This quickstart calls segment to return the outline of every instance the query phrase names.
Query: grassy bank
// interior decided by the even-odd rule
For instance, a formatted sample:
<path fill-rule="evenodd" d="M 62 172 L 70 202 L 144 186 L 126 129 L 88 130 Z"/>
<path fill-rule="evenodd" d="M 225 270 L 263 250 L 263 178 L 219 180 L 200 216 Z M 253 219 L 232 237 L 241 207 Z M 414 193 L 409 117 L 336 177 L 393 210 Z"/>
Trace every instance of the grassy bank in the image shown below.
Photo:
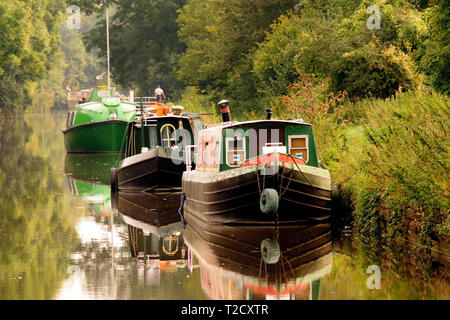
<path fill-rule="evenodd" d="M 316 138 L 320 149 L 322 158 L 329 169 L 334 183 L 340 186 L 344 197 L 351 200 L 354 207 L 354 215 L 355 227 L 364 234 L 389 238 L 419 236 L 422 242 L 433 240 L 448 242 L 450 231 L 450 205 L 449 194 L 450 188 L 449 101 L 448 97 L 429 92 L 399 93 L 395 98 L 384 100 L 366 100 L 354 103 L 348 103 L 336 108 L 335 112 L 316 118 L 314 122 Z"/>

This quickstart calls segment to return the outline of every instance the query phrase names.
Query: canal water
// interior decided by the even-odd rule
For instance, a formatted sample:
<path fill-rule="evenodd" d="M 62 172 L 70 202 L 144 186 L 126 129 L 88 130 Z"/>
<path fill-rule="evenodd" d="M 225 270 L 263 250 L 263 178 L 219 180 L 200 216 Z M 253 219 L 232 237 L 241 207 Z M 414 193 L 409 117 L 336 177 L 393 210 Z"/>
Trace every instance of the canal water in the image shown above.
<path fill-rule="evenodd" d="M 394 247 L 378 242 L 368 242 L 350 232 L 337 232 L 334 225 L 326 224 L 277 227 L 237 226 L 215 226 L 192 220 L 184 227 L 177 212 L 180 194 L 120 194 L 112 198 L 109 186 L 109 168 L 117 160 L 116 156 L 68 156 L 65 151 L 62 130 L 65 123 L 65 113 L 50 114 L 28 114 L 22 119 L 0 120 L 0 299 L 324 299 L 449 299 L 449 256 L 443 252 L 425 249 L 404 241 L 398 241 Z"/>

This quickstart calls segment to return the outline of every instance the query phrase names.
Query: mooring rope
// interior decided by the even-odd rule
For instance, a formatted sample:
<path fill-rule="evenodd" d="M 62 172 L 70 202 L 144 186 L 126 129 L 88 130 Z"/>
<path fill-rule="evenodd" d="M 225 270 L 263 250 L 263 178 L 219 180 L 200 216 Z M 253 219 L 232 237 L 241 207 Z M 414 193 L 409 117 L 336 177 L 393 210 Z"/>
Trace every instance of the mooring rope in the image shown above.
<path fill-rule="evenodd" d="M 292 159 L 297 168 L 302 174 L 305 179 L 312 188 L 315 188 L 310 182 L 305 175 L 298 165 L 295 160 L 290 153 L 289 155 Z"/>
<path fill-rule="evenodd" d="M 280 196 L 280 200 L 281 198 L 286 192 L 289 187 L 292 180 L 292 175 L 293 177 L 294 170 L 291 169 L 291 171 L 290 176 L 288 180 L 288 184 L 286 186 L 284 191 Z M 280 184 L 280 191 L 282 188 L 282 184 Z M 283 171 L 284 173 L 284 169 L 283 167 Z"/>

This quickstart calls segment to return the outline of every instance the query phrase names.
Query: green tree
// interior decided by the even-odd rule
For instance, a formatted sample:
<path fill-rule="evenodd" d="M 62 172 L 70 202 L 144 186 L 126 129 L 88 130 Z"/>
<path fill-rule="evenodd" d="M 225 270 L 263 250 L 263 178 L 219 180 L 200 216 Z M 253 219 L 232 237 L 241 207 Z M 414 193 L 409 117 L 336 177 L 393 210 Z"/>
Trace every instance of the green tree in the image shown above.
<path fill-rule="evenodd" d="M 187 84 L 196 86 L 201 90 L 211 95 L 214 100 L 225 97 L 238 102 L 244 109 L 251 108 L 257 100 L 261 97 L 257 89 L 257 79 L 252 72 L 252 56 L 258 42 L 264 41 L 266 32 L 271 24 L 282 14 L 293 8 L 299 2 L 295 0 L 274 0 L 270 1 L 256 0 L 189 0 L 180 12 L 178 20 L 180 27 L 179 37 L 186 44 L 187 49 L 180 59 L 179 75 Z"/>
<path fill-rule="evenodd" d="M 416 56 L 419 65 L 419 69 L 429 76 L 431 84 L 439 91 L 448 94 L 450 93 L 450 10 L 450 0 L 440 0 L 434 5 L 425 10 L 425 18 L 428 26 L 427 31 L 422 39 L 421 45 Z"/>
<path fill-rule="evenodd" d="M 262 83 L 261 89 L 267 94 L 277 95 L 286 93 L 287 87 L 300 74 L 304 73 L 319 77 L 332 79 L 331 88 L 335 91 L 346 91 L 353 97 L 363 97 L 369 95 L 380 97 L 390 96 L 400 87 L 404 90 L 414 89 L 417 84 L 411 53 L 418 47 L 424 26 L 420 13 L 409 4 L 403 4 L 398 1 L 391 1 L 380 3 L 381 13 L 381 28 L 372 30 L 367 27 L 367 21 L 371 15 L 366 10 L 371 3 L 364 1 L 303 1 L 301 11 L 281 18 L 273 25 L 272 30 L 255 54 L 254 71 Z"/>
<path fill-rule="evenodd" d="M 28 1 L 12 0 L 0 2 L 0 108 L 10 113 L 21 111 L 28 105 L 32 104 L 33 97 L 28 95 L 32 90 L 23 90 L 29 86 L 35 86 L 34 82 L 45 78 L 51 68 L 52 64 L 57 58 L 59 43 L 59 26 L 62 19 L 62 13 L 65 9 L 65 0 L 48 0 Z"/>
<path fill-rule="evenodd" d="M 175 76 L 175 68 L 178 57 L 185 47 L 179 43 L 177 33 L 179 28 L 175 22 L 177 17 L 177 10 L 183 6 L 185 0 L 151 1 L 140 1 L 122 0 L 114 2 L 114 11 L 110 20 L 110 38 L 112 79 L 124 87 L 139 87 L 143 94 L 153 93 L 153 89 L 159 84 L 165 89 L 167 97 L 177 98 L 183 85 Z M 101 57 L 106 58 L 106 43 L 105 20 L 103 16 L 97 26 L 86 35 L 85 39 L 89 49 L 99 49 Z M 104 17 L 104 11 L 99 11 Z"/>

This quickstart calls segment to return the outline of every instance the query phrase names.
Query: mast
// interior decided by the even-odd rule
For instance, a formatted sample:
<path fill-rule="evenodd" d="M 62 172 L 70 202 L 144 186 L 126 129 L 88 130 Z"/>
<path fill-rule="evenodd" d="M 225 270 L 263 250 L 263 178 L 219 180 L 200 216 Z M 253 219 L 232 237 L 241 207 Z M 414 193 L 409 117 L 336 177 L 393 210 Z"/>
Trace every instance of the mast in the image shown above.
<path fill-rule="evenodd" d="M 108 71 L 107 69 L 108 76 L 107 74 L 108 80 L 108 90 L 109 98 L 111 98 L 111 91 L 110 72 L 110 52 L 109 33 L 109 14 L 108 5 L 106 5 L 106 25 L 107 43 L 107 65 Z"/>

